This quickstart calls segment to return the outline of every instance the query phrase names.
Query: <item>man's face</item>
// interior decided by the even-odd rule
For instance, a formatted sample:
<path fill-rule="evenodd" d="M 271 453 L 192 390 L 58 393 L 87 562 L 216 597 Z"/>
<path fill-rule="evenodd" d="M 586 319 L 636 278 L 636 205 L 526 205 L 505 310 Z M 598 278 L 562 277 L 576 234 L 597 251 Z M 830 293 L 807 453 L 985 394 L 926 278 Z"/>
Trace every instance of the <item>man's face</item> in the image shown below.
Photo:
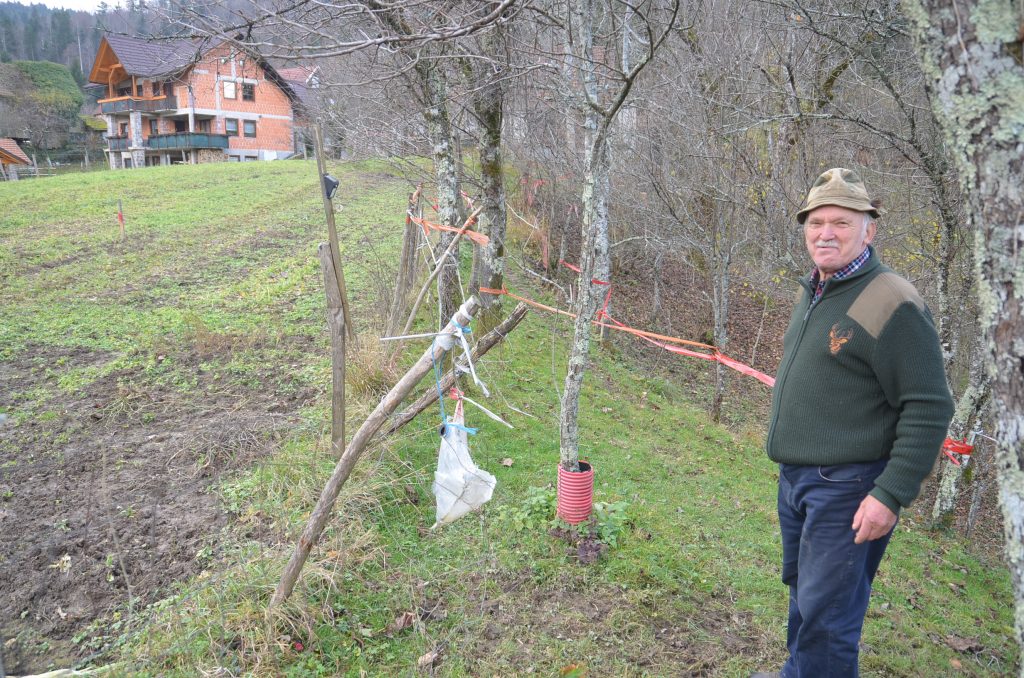
<path fill-rule="evenodd" d="M 811 257 L 820 272 L 823 279 L 827 279 L 852 261 L 864 251 L 865 247 L 873 241 L 876 229 L 875 221 L 865 222 L 866 213 L 861 212 L 838 206 L 827 205 L 818 208 L 809 213 L 804 225 L 806 246 Z"/>

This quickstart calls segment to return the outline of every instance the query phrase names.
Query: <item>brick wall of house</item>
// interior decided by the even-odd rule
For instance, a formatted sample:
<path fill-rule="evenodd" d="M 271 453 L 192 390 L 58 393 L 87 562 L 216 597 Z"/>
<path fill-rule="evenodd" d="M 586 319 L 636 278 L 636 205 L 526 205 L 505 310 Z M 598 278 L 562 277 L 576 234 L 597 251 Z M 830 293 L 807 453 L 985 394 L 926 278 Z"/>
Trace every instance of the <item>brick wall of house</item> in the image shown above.
<path fill-rule="evenodd" d="M 237 135 L 230 135 L 228 155 L 245 159 L 258 156 L 260 152 L 294 152 L 294 112 L 291 99 L 273 82 L 267 79 L 265 71 L 251 56 L 233 51 L 229 46 L 224 45 L 210 51 L 194 66 L 172 84 L 179 111 L 194 107 L 197 118 L 214 117 L 207 121 L 209 133 L 227 134 L 226 119 L 237 120 Z M 171 134 L 175 132 L 175 121 L 165 113 L 133 120 L 133 138 L 147 139 L 152 136 L 150 120 L 157 120 L 156 134 Z M 140 78 L 136 81 L 145 97 L 155 96 L 164 90 L 164 83 L 157 80 L 158 91 L 153 91 L 154 81 Z M 128 122 L 130 116 L 122 114 L 108 117 L 112 132 L 118 132 L 120 122 Z M 254 101 L 246 101 L 243 97 L 243 84 L 254 85 Z M 245 137 L 246 122 L 255 123 L 256 137 Z M 136 93 L 136 89 L 129 78 L 117 87 Z M 234 83 L 234 98 L 228 98 L 224 83 Z M 196 130 L 200 131 L 200 120 L 196 120 Z"/>
<path fill-rule="evenodd" d="M 292 129 L 292 104 L 287 95 L 275 84 L 267 79 L 263 68 L 250 56 L 233 52 L 228 46 L 221 46 L 207 53 L 201 61 L 192 68 L 187 77 L 192 89 L 195 109 L 213 112 L 218 116 L 211 124 L 211 133 L 226 134 L 224 118 L 239 119 L 238 137 L 231 137 L 229 143 L 230 149 L 258 149 L 280 151 L 293 150 Z M 182 85 L 174 88 L 181 108 L 189 106 L 188 86 Z M 243 132 L 243 120 L 256 121 L 256 138 L 246 138 Z M 254 101 L 244 101 L 242 84 L 254 84 Z M 234 83 L 234 98 L 226 97 L 225 82 Z"/>

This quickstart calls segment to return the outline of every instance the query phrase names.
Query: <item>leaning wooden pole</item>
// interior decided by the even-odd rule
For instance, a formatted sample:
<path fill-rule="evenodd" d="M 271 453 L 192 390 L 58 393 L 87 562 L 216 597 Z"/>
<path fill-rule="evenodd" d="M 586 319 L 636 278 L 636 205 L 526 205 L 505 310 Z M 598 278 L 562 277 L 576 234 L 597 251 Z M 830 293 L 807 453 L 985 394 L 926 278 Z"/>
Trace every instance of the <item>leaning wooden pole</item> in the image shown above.
<path fill-rule="evenodd" d="M 324 179 L 326 171 L 321 128 L 317 124 L 314 128 L 314 138 L 318 175 L 328 229 L 329 241 L 338 288 L 341 299 L 345 320 L 345 327 L 349 338 L 355 343 L 357 339 L 353 320 L 349 308 L 341 259 L 334 209 L 332 199 L 328 196 Z"/>
<path fill-rule="evenodd" d="M 380 435 L 388 436 L 410 422 L 419 414 L 437 401 L 439 390 L 442 394 L 455 385 L 457 373 L 468 368 L 464 363 L 464 359 L 460 358 L 455 369 L 448 372 L 439 382 L 440 386 L 431 386 L 413 403 L 400 413 L 395 415 Z M 495 346 L 503 341 L 509 333 L 515 329 L 525 317 L 528 311 L 526 303 L 519 303 L 507 318 L 480 339 L 473 349 L 470 357 L 475 362 Z"/>
<path fill-rule="evenodd" d="M 280 604 L 291 595 L 298 577 L 313 545 L 318 541 L 339 494 L 355 464 L 374 436 L 410 392 L 456 342 L 456 325 L 467 326 L 480 307 L 478 300 L 471 296 L 455 314 L 430 347 L 384 397 L 355 434 L 337 464 L 317 503 L 301 536 L 271 600 L 270 607 Z"/>
<path fill-rule="evenodd" d="M 346 361 L 345 316 L 340 289 L 336 279 L 330 245 L 322 242 L 317 249 L 324 277 L 327 306 L 327 316 L 331 341 L 332 381 L 332 451 L 335 457 L 339 456 L 344 449 L 345 429 L 345 389 Z"/>

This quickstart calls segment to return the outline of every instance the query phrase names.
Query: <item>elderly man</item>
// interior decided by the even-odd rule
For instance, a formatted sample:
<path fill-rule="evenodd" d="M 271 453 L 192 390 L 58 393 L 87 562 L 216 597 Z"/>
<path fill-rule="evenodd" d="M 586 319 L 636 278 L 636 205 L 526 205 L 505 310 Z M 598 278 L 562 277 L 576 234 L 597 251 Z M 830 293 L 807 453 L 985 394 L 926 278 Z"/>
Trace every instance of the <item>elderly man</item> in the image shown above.
<path fill-rule="evenodd" d="M 822 174 L 813 185 L 796 219 L 804 228 L 806 245 L 814 266 L 807 278 L 784 338 L 784 353 L 775 384 L 766 448 L 770 458 L 779 464 L 778 510 L 783 544 L 782 580 L 791 589 L 787 641 L 790 656 L 779 674 L 753 674 L 789 678 L 820 678 L 858 675 L 858 646 L 873 579 L 901 510 L 915 499 L 939 452 L 954 408 L 945 379 L 939 342 L 929 311 L 914 286 L 882 264 L 872 247 L 879 211 L 856 172 L 837 167 Z"/>

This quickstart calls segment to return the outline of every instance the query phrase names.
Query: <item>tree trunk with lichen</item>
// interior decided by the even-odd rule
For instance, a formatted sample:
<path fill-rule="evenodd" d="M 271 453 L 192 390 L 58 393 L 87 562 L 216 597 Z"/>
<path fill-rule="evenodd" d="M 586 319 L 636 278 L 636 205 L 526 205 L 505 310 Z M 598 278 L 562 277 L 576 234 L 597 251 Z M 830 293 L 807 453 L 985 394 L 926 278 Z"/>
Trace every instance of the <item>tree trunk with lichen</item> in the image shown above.
<path fill-rule="evenodd" d="M 607 137 L 603 136 L 596 140 L 596 147 L 588 152 L 587 167 L 582 198 L 583 213 L 582 218 L 583 240 L 578 281 L 573 338 L 561 402 L 560 456 L 562 466 L 568 471 L 579 471 L 579 432 L 578 421 L 580 393 L 587 366 L 592 329 L 602 291 L 592 280 L 609 281 L 610 265 L 608 227 L 608 199 L 610 190 L 608 146 Z"/>
<path fill-rule="evenodd" d="M 416 69 L 422 83 L 424 102 L 424 116 L 432 148 L 432 156 L 437 186 L 437 216 L 439 224 L 453 228 L 461 227 L 459 208 L 460 195 L 458 163 L 447 104 L 447 79 L 441 61 L 424 61 L 417 63 Z M 444 265 L 437 279 L 440 308 L 439 318 L 449 318 L 458 306 L 456 299 L 459 250 L 457 246 Z M 435 248 L 435 255 L 440 256 L 452 242 L 455 233 L 442 231 L 440 240 Z"/>
<path fill-rule="evenodd" d="M 579 400 L 588 359 L 593 323 L 601 294 L 592 280 L 609 281 L 610 267 L 608 224 L 608 201 L 610 190 L 610 150 L 608 136 L 613 117 L 599 114 L 594 107 L 588 107 L 584 119 L 586 150 L 584 162 L 584 183 L 581 196 L 582 210 L 582 240 L 577 288 L 578 292 L 573 311 L 576 315 L 572 342 L 561 401 L 560 436 L 560 464 L 568 471 L 579 471 Z M 594 57 L 594 28 L 598 11 L 593 0 L 581 0 L 571 5 L 571 21 L 580 50 L 575 61 L 584 97 L 591 102 L 598 102 L 598 88 Z"/>
<path fill-rule="evenodd" d="M 991 380 L 1000 504 L 1003 512 L 1008 565 L 1015 590 L 1016 643 L 1024 650 L 1024 256 L 1024 136 L 1024 42 L 1024 6 L 1004 0 L 959 1 L 955 0 L 906 0 L 904 5 L 921 47 L 923 68 L 936 89 L 934 99 L 961 182 L 975 234 L 975 265 L 986 363 Z"/>
<path fill-rule="evenodd" d="M 480 127 L 479 157 L 481 178 L 481 194 L 482 205 L 480 230 L 489 237 L 488 245 L 475 247 L 470 287 L 473 294 L 477 295 L 483 306 L 485 317 L 500 300 L 500 296 L 478 292 L 481 287 L 501 289 L 503 284 L 504 252 L 506 217 L 503 160 L 501 150 L 505 88 L 503 83 L 504 73 L 487 61 L 483 66 L 486 71 L 473 100 L 473 110 Z M 492 37 L 485 45 L 489 53 L 496 51 L 496 46 L 489 42 L 497 39 Z"/>
<path fill-rule="evenodd" d="M 730 245 L 717 236 L 712 245 L 713 260 L 712 303 L 714 344 L 719 351 L 725 351 L 728 343 L 728 326 L 731 254 Z M 727 387 L 727 370 L 723 364 L 715 362 L 715 384 L 710 413 L 713 423 L 721 423 L 723 403 Z M 720 225 L 722 217 L 715 215 Z"/>
<path fill-rule="evenodd" d="M 989 395 L 989 383 L 982 360 L 982 348 L 979 344 L 972 356 L 968 386 L 958 399 L 954 415 L 948 430 L 949 439 L 962 440 L 975 428 L 988 401 Z M 961 481 L 963 474 L 963 468 L 953 463 L 943 455 L 939 457 L 940 473 L 939 486 L 933 506 L 932 518 L 935 523 L 942 523 L 948 520 L 961 494 Z"/>
<path fill-rule="evenodd" d="M 612 127 L 626 102 L 639 75 L 653 58 L 657 50 L 674 28 L 679 9 L 679 2 L 669 2 L 666 9 L 670 14 L 656 23 L 648 14 L 639 26 L 629 25 L 641 16 L 632 6 L 604 5 L 595 0 L 572 0 L 567 6 L 569 13 L 567 44 L 570 54 L 569 61 L 582 103 L 585 139 L 584 176 L 582 195 L 582 241 L 573 338 L 561 401 L 560 464 L 568 471 L 579 471 L 579 398 L 587 365 L 593 321 L 611 281 L 609 237 L 609 215 Z M 596 57 L 595 38 L 608 25 L 616 25 L 618 30 L 646 34 L 649 42 L 633 41 L 642 47 L 642 53 L 630 54 L 630 41 L 623 36 L 623 47 L 617 77 L 611 79 Z M 609 39 L 609 33 L 601 33 L 602 39 Z"/>

